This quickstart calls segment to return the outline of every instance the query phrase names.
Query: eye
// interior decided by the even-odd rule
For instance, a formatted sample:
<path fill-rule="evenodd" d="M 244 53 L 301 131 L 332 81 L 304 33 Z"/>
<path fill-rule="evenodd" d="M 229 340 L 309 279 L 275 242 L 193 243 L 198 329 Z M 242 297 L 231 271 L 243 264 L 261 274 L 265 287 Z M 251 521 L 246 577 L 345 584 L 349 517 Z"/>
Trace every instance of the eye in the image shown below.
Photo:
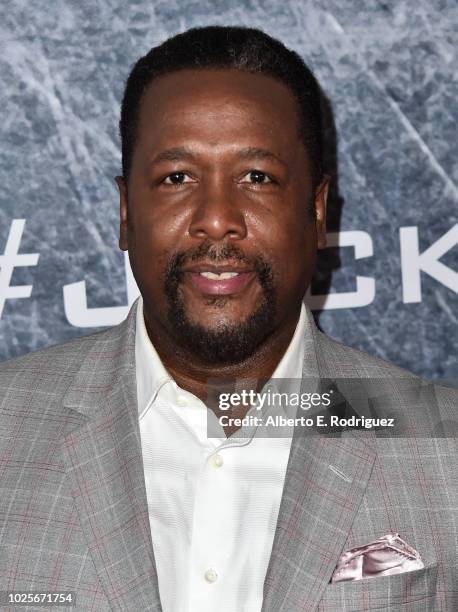
<path fill-rule="evenodd" d="M 252 170 L 246 174 L 243 178 L 242 183 L 263 184 L 269 183 L 273 182 L 271 178 L 265 173 L 261 171 L 256 170 Z"/>
<path fill-rule="evenodd" d="M 176 172 L 167 176 L 163 181 L 164 184 L 173 185 L 178 185 L 186 183 L 193 182 L 192 180 L 186 173 L 182 172 Z"/>

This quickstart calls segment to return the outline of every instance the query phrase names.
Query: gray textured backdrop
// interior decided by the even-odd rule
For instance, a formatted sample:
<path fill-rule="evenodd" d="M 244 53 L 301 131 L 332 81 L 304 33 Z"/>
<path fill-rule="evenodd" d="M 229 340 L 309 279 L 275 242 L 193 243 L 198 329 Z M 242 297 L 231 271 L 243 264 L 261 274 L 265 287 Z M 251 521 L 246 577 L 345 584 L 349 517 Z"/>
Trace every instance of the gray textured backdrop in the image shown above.
<path fill-rule="evenodd" d="M 457 379 L 458 201 L 456 42 L 452 35 L 457 23 L 454 0 L 319 1 L 179 1 L 113 0 L 73 1 L 3 0 L 1 9 L 0 98 L 0 257 L 0 266 L 0 360 L 97 330 L 86 323 L 122 318 L 128 301 L 123 254 L 117 249 L 117 195 L 113 178 L 121 168 L 117 124 L 123 83 L 133 62 L 151 47 L 187 27 L 209 24 L 243 24 L 262 28 L 299 52 L 314 70 L 330 102 L 332 113 L 328 115 L 328 162 L 335 179 L 331 208 L 331 231 L 340 230 L 343 242 L 358 238 L 358 251 L 348 248 L 326 250 L 313 292 L 355 292 L 357 275 L 373 278 L 360 286 L 356 297 L 333 296 L 339 307 L 318 311 L 321 328 L 336 338 L 430 378 Z M 62 287 L 85 280 L 87 285 L 69 288 L 65 301 Z M 85 294 L 89 309 L 106 307 L 81 314 Z M 401 255 L 400 228 L 408 228 L 403 235 L 403 259 Z M 19 261 L 16 249 L 29 256 Z M 21 219 L 26 221 L 21 239 Z M 320 298 L 311 303 L 318 309 Z"/>

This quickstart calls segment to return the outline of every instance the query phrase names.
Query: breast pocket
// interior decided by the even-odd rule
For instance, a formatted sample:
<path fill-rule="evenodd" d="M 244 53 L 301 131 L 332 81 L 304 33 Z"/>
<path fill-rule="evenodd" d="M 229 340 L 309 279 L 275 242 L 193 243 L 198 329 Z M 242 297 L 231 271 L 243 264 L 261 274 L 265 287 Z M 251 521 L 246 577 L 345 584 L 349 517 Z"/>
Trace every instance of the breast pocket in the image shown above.
<path fill-rule="evenodd" d="M 431 612 L 435 611 L 436 590 L 438 567 L 436 562 L 421 569 L 394 575 L 376 577 L 350 582 L 341 582 L 328 585 L 318 608 L 319 612 L 348 612 L 371 611 L 375 610 L 395 612 Z"/>

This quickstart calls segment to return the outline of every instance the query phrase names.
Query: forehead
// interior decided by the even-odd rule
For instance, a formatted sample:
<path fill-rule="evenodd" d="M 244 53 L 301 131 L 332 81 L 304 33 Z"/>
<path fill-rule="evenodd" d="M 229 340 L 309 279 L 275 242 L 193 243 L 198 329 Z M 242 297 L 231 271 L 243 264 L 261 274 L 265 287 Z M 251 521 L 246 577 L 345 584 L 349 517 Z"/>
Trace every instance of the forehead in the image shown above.
<path fill-rule="evenodd" d="M 162 146 L 164 140 L 199 136 L 206 141 L 259 139 L 269 141 L 269 145 L 283 148 L 292 147 L 299 139 L 299 114 L 298 103 L 287 86 L 273 77 L 230 69 L 201 69 L 197 70 L 181 70 L 156 78 L 147 89 L 141 101 L 137 136 L 138 143 L 145 141 L 156 148 Z"/>

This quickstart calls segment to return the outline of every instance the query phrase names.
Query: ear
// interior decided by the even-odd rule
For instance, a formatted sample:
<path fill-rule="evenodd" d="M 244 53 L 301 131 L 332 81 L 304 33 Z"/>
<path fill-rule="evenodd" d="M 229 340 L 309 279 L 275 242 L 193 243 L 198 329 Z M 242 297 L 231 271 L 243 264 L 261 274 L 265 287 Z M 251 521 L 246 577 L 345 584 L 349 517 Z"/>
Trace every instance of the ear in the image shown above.
<path fill-rule="evenodd" d="M 115 181 L 117 185 L 119 190 L 120 202 L 120 223 L 119 242 L 119 246 L 121 250 L 125 251 L 128 249 L 127 230 L 127 217 L 128 213 L 127 206 L 127 190 L 125 182 L 122 176 L 116 176 Z"/>
<path fill-rule="evenodd" d="M 322 249 L 326 247 L 326 206 L 329 187 L 330 177 L 329 175 L 324 175 L 322 180 L 316 189 L 315 196 L 316 225 L 317 239 L 317 245 L 318 249 Z"/>

